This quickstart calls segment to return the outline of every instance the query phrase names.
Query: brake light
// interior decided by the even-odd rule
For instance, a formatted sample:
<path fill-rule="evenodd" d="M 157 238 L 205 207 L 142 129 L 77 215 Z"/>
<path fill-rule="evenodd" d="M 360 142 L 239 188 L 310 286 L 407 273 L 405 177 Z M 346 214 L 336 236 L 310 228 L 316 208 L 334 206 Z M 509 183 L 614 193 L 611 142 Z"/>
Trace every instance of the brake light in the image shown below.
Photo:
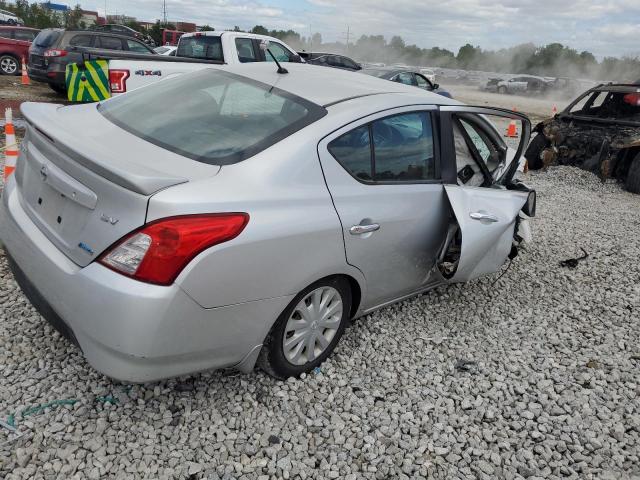
<path fill-rule="evenodd" d="M 190 261 L 200 253 L 208 248 L 235 238 L 242 232 L 249 220 L 249 215 L 245 213 L 226 213 L 224 214 L 209 214 L 172 217 L 149 223 L 140 229 L 129 234 L 113 246 L 98 259 L 99 263 L 121 274 L 144 282 L 161 285 L 170 285 Z"/>
<path fill-rule="evenodd" d="M 68 52 L 66 50 L 56 49 L 49 49 L 44 52 L 44 57 L 62 57 L 66 56 Z"/>
<path fill-rule="evenodd" d="M 633 106 L 640 106 L 640 93 L 632 93 L 625 95 L 623 98 L 624 102 Z"/>
<path fill-rule="evenodd" d="M 126 93 L 126 81 L 130 75 L 129 70 L 113 70 L 109 69 L 109 82 L 111 93 Z"/>

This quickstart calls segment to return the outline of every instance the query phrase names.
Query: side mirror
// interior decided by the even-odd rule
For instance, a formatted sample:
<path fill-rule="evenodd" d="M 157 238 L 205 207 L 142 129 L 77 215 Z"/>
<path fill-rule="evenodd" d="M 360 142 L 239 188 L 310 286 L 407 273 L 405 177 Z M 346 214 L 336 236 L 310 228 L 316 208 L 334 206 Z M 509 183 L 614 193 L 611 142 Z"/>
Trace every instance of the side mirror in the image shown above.
<path fill-rule="evenodd" d="M 536 191 L 532 189 L 529 193 L 527 200 L 522 209 L 523 213 L 530 217 L 535 217 L 536 211 Z"/>
<path fill-rule="evenodd" d="M 440 85 L 438 83 L 434 83 L 433 86 L 433 90 L 436 90 L 440 88 Z"/>
<path fill-rule="evenodd" d="M 296 54 L 292 56 L 290 62 L 295 63 L 303 63 L 301 56 L 298 54 Z"/>

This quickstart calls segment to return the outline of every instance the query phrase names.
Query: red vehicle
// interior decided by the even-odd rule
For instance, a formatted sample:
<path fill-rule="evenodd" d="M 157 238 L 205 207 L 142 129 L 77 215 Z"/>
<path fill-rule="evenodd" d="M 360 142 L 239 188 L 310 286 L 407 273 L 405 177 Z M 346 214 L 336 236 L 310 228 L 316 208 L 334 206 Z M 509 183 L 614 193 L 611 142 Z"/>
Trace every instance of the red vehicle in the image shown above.
<path fill-rule="evenodd" d="M 29 48 L 33 40 L 39 32 L 39 30 L 31 28 L 19 26 L 0 26 L 0 74 L 7 75 L 20 75 L 22 66 L 21 62 L 23 58 L 27 61 L 29 54 Z"/>
<path fill-rule="evenodd" d="M 175 30 L 171 30 L 165 29 L 162 32 L 162 46 L 168 45 L 177 46 L 178 41 L 181 36 L 187 32 Z"/>

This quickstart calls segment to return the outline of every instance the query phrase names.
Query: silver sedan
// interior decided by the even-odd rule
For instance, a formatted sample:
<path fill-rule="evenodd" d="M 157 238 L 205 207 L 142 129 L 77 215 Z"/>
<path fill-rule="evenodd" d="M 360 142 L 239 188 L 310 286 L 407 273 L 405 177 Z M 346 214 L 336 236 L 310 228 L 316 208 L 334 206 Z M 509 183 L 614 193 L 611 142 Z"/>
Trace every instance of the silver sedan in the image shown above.
<path fill-rule="evenodd" d="M 21 108 L 28 125 L 15 172 L 6 184 L 0 210 L 0 235 L 16 279 L 30 300 L 53 326 L 81 348 L 91 366 L 111 377 L 125 381 L 144 382 L 213 368 L 234 367 L 247 373 L 257 365 L 277 377 L 295 376 L 315 368 L 332 353 L 350 319 L 446 283 L 467 281 L 499 270 L 508 257 L 514 257 L 535 208 L 535 193 L 515 178 L 530 129 L 527 117 L 496 109 L 468 107 L 438 95 L 367 76 L 306 65 L 290 65 L 284 74 L 268 63 L 212 68 L 158 83 L 100 103 L 75 106 L 28 103 Z M 492 123 L 515 121 L 522 127 L 519 148 L 509 149 Z"/>

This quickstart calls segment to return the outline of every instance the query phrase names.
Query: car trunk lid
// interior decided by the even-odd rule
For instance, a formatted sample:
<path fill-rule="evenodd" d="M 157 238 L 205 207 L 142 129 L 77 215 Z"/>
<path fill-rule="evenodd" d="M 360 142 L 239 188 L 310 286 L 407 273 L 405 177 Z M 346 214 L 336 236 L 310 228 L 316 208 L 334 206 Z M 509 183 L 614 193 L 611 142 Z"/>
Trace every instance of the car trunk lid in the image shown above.
<path fill-rule="evenodd" d="M 26 103 L 20 108 L 27 122 L 27 131 L 22 144 L 16 174 L 21 203 L 32 220 L 49 239 L 74 262 L 82 266 L 87 265 L 114 242 L 145 223 L 148 200 L 155 192 L 179 184 L 217 174 L 221 167 L 196 162 L 167 151 L 134 136 L 114 125 L 97 112 L 95 104 L 67 107 L 57 105 Z"/>

